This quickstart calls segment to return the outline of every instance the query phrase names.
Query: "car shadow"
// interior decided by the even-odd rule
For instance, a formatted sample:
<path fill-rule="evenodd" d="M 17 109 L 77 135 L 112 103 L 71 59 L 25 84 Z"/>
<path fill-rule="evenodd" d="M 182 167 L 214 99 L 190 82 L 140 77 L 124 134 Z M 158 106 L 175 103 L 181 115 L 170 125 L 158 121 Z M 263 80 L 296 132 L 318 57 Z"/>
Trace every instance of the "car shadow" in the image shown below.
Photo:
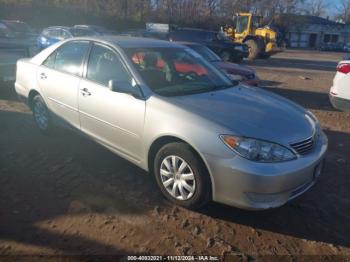
<path fill-rule="evenodd" d="M 326 166 L 317 184 L 307 192 L 298 198 L 279 208 L 263 211 L 245 211 L 214 203 L 211 204 L 203 210 L 201 212 L 213 218 L 248 226 L 259 230 L 263 230 L 307 240 L 314 241 L 318 241 L 341 246 L 350 247 L 350 228 L 347 226 L 350 222 L 350 200 L 349 196 L 350 180 L 347 178 L 350 173 L 350 160 L 348 157 L 348 149 L 350 146 L 350 135 L 347 133 L 332 131 L 326 131 L 329 141 L 329 152 L 326 158 Z"/>
<path fill-rule="evenodd" d="M 335 72 L 337 66 L 337 62 L 329 61 L 324 61 L 316 60 L 318 61 L 300 59 L 288 58 L 284 58 L 272 57 L 267 60 L 260 60 L 248 61 L 244 63 L 247 65 L 256 67 L 279 68 L 286 68 L 302 70 L 313 70 L 324 71 Z"/>
<path fill-rule="evenodd" d="M 304 107 L 310 109 L 330 111 L 339 111 L 333 107 L 330 102 L 329 97 L 327 93 L 314 92 L 310 91 L 300 90 L 289 89 L 276 87 L 269 87 L 267 86 L 263 88 L 269 91 L 270 91 L 287 98 Z"/>
<path fill-rule="evenodd" d="M 1 99 L 12 101 L 16 101 L 17 100 L 17 96 L 14 89 L 14 83 L 13 81 L 5 82 L 0 81 L 0 99 Z"/>
<path fill-rule="evenodd" d="M 269 80 L 265 80 L 263 79 L 261 80 L 260 81 L 260 86 L 264 88 L 265 87 L 274 87 L 279 86 L 283 84 L 283 82 Z"/>
<path fill-rule="evenodd" d="M 129 215 L 127 219 L 144 214 L 158 206 L 163 207 L 167 205 L 164 201 L 154 182 L 145 172 L 93 142 L 69 130 L 58 128 L 52 136 L 43 136 L 35 127 L 30 114 L 0 110 L 0 185 L 0 239 L 41 247 L 50 248 L 64 254 L 126 254 L 125 250 L 87 238 L 78 233 L 74 234 L 54 231 L 50 224 L 48 228 L 37 227 L 43 223 L 53 223 L 56 218 L 67 216 L 92 215 L 120 216 Z M 349 224 L 350 210 L 350 203 L 348 194 L 350 165 L 347 155 L 350 147 L 350 135 L 342 132 L 327 131 L 330 143 L 330 152 L 327 156 L 327 164 L 323 174 L 316 186 L 299 198 L 280 208 L 261 212 L 249 212 L 213 203 L 200 212 L 213 218 L 272 232 L 308 240 L 317 241 L 349 247 L 350 228 L 345 226 Z M 83 221 L 79 227 L 87 223 Z"/>
<path fill-rule="evenodd" d="M 62 225 L 54 225 L 60 217 L 93 217 L 101 215 L 107 219 L 111 216 L 124 216 L 128 219 L 142 215 L 151 210 L 157 205 L 161 207 L 165 204 L 153 180 L 142 170 L 122 159 L 90 140 L 69 130 L 57 128 L 51 136 L 46 136 L 40 133 L 34 125 L 31 114 L 6 111 L 0 109 L 0 182 L 1 186 L 0 195 L 0 240 L 13 241 L 17 243 L 51 249 L 60 254 L 128 254 L 126 250 L 85 237 L 79 232 L 70 232 L 66 227 L 63 231 Z M 89 222 L 83 220 L 81 226 L 89 227 Z M 118 238 L 118 230 L 113 234 Z"/>

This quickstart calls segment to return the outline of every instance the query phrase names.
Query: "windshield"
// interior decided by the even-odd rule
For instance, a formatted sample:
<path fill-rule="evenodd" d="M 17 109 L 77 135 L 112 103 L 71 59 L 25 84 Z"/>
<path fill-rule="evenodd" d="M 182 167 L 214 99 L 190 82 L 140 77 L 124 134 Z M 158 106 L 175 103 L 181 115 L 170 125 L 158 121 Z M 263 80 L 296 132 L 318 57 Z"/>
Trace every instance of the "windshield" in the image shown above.
<path fill-rule="evenodd" d="M 203 58 L 210 62 L 222 61 L 220 60 L 222 59 L 218 56 L 212 51 L 208 48 L 204 46 L 198 45 L 194 45 L 192 46 L 188 46 L 191 48 L 201 55 Z"/>
<path fill-rule="evenodd" d="M 165 96 L 179 96 L 207 92 L 232 87 L 234 84 L 222 73 L 203 58 L 197 53 L 191 49 L 175 48 L 127 48 L 125 50 L 138 71 L 148 86 L 157 94 Z"/>
<path fill-rule="evenodd" d="M 1 24 L 0 25 L 0 36 L 5 37 L 14 37 L 13 31 L 12 33 L 5 25 Z"/>
<path fill-rule="evenodd" d="M 26 24 L 22 22 L 13 22 L 7 21 L 6 23 L 9 28 L 16 32 L 21 33 L 30 33 L 31 31 L 30 27 Z"/>
<path fill-rule="evenodd" d="M 247 31 L 248 23 L 248 18 L 249 20 L 248 16 L 238 16 L 236 19 L 236 33 L 240 34 L 244 32 L 246 29 Z"/>

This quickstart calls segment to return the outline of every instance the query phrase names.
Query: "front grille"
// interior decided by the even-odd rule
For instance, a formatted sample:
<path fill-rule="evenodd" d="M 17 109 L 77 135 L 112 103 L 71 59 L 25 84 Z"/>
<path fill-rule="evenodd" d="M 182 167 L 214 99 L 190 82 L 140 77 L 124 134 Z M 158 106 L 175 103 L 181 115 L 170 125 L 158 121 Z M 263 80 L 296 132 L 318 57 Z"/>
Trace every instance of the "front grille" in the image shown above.
<path fill-rule="evenodd" d="M 291 144 L 291 146 L 298 154 L 303 155 L 307 154 L 309 152 L 313 149 L 314 143 L 314 137 L 311 137 L 307 139 L 296 143 Z"/>

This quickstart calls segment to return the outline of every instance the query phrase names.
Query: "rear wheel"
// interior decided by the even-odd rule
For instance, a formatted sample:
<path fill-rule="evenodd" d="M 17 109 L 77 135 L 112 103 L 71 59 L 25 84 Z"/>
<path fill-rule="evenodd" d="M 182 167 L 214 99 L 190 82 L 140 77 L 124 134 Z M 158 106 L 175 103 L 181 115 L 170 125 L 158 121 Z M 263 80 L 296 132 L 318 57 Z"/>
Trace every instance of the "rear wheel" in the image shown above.
<path fill-rule="evenodd" d="M 231 52 L 227 51 L 229 50 L 225 50 L 221 52 L 220 55 L 221 59 L 226 62 L 227 62 L 231 61 L 232 57 Z"/>
<path fill-rule="evenodd" d="M 156 155 L 154 163 L 154 170 L 158 186 L 165 197 L 172 202 L 181 206 L 192 209 L 196 209 L 206 204 L 210 199 L 211 186 L 208 173 L 205 167 L 197 155 L 190 146 L 184 143 L 178 142 L 165 145 L 161 148 Z"/>
<path fill-rule="evenodd" d="M 43 99 L 40 95 L 37 95 L 33 98 L 32 103 L 32 109 L 34 120 L 37 126 L 40 130 L 42 132 L 45 134 L 49 134 L 51 132 L 52 126 L 50 113 Z"/>
<path fill-rule="evenodd" d="M 248 60 L 254 60 L 258 58 L 260 53 L 260 49 L 258 44 L 255 40 L 249 39 L 251 40 L 248 40 L 244 43 L 247 45 L 249 49 L 249 53 Z"/>

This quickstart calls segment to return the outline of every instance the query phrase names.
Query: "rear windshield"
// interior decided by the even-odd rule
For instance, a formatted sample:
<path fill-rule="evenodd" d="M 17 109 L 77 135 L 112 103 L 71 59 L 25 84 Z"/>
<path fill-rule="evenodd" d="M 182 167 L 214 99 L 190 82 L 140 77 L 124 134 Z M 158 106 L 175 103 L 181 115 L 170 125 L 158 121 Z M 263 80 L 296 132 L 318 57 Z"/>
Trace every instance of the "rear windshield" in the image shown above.
<path fill-rule="evenodd" d="M 93 31 L 88 29 L 81 29 L 75 28 L 77 29 L 72 29 L 70 30 L 71 34 L 75 37 L 92 36 L 96 35 L 97 34 Z"/>
<path fill-rule="evenodd" d="M 221 58 L 208 48 L 204 46 L 200 45 L 194 45 L 189 47 L 191 48 L 201 55 L 204 58 L 208 61 L 212 62 L 221 61 Z"/>
<path fill-rule="evenodd" d="M 14 35 L 12 31 L 8 29 L 5 25 L 0 23 L 0 36 L 3 37 L 13 37 Z"/>

